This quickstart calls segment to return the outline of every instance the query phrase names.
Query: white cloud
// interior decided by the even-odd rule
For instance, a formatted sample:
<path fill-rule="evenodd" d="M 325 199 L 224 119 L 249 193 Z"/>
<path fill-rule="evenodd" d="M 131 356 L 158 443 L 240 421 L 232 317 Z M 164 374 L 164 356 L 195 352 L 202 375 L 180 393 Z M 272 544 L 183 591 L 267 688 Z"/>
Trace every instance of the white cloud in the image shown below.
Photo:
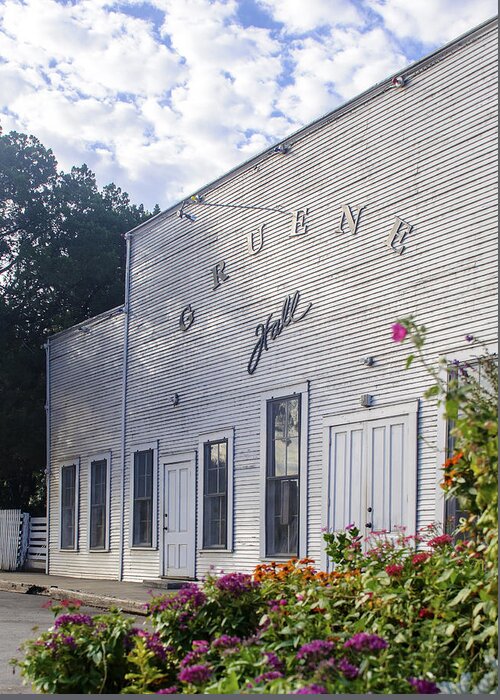
<path fill-rule="evenodd" d="M 368 0 L 369 5 L 383 18 L 386 28 L 396 36 L 403 39 L 408 38 L 415 39 L 428 44 L 443 44 L 457 37 L 477 25 L 498 13 L 498 7 L 495 0 Z"/>
<path fill-rule="evenodd" d="M 413 52 L 419 41 L 441 43 L 477 24 L 493 12 L 490 0 L 433 0 L 386 0 L 256 0 L 261 10 L 268 13 L 269 22 L 241 25 L 240 10 L 245 0 L 79 0 L 73 3 L 53 0 L 4 0 L 0 20 L 0 111 L 3 127 L 35 134 L 48 147 L 53 149 L 62 169 L 85 162 L 96 171 L 101 185 L 112 180 L 130 193 L 133 200 L 151 207 L 157 201 L 164 208 L 226 171 L 410 62 L 405 53 L 405 38 L 412 37 Z M 429 8 L 440 8 L 436 18 Z"/>
<path fill-rule="evenodd" d="M 275 20 L 286 25 L 287 31 L 294 33 L 303 33 L 322 26 L 351 25 L 359 25 L 362 20 L 355 3 L 350 0 L 257 0 L 259 4 L 269 12 Z"/>

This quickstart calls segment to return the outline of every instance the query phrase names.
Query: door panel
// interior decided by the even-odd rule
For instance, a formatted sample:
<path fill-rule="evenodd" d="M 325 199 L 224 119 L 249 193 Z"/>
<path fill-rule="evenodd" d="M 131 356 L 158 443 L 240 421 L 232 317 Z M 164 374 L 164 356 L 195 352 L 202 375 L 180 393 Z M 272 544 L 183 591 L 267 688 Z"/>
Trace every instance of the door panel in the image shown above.
<path fill-rule="evenodd" d="M 368 495 L 367 506 L 372 508 L 370 519 L 373 531 L 397 532 L 399 528 L 406 525 L 407 500 L 405 496 L 405 462 L 407 426 L 407 417 L 398 416 L 380 421 L 367 421 L 365 429 L 367 433 L 367 469 Z"/>
<path fill-rule="evenodd" d="M 330 530 L 341 531 L 350 523 L 356 524 L 363 538 L 373 531 L 384 531 L 395 534 L 404 526 L 413 532 L 415 525 L 416 501 L 416 423 L 418 402 L 406 404 L 409 412 L 405 413 L 400 406 L 393 406 L 376 411 L 356 412 L 356 421 L 343 423 L 340 419 L 332 418 L 328 429 L 328 483 L 327 508 L 328 526 Z"/>
<path fill-rule="evenodd" d="M 332 431 L 330 437 L 331 444 L 330 457 L 330 520 L 332 529 L 336 531 L 342 530 L 349 524 L 353 523 L 361 530 L 362 512 L 362 505 L 364 500 L 362 476 L 363 472 L 363 432 L 362 425 L 354 425 L 350 426 L 340 426 Z"/>
<path fill-rule="evenodd" d="M 194 577 L 195 563 L 195 463 L 193 458 L 174 458 L 163 466 L 164 472 L 163 484 L 164 488 L 163 500 L 164 508 L 163 537 L 163 575 L 171 577 Z"/>

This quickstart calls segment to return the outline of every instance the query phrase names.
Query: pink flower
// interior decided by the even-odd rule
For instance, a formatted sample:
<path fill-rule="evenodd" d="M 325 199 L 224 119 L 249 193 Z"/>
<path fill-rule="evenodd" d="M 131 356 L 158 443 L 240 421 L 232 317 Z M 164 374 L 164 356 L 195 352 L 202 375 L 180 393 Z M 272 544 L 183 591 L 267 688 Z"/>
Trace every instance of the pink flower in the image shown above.
<path fill-rule="evenodd" d="M 404 340 L 408 333 L 407 329 L 400 323 L 392 324 L 392 340 L 395 342 L 401 342 Z"/>

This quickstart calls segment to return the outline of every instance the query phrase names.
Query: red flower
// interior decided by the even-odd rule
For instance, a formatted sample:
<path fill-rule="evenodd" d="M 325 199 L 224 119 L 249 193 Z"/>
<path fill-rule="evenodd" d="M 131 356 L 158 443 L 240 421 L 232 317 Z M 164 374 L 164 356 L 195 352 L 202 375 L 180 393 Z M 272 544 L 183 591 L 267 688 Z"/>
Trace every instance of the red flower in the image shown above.
<path fill-rule="evenodd" d="M 430 554 L 425 552 L 421 552 L 423 553 L 418 553 L 413 556 L 412 559 L 412 564 L 414 565 L 418 565 L 425 562 L 430 556 Z"/>
<path fill-rule="evenodd" d="M 431 618 L 435 617 L 433 611 L 425 607 L 420 609 L 418 614 L 419 618 L 425 619 L 427 618 Z"/>
<path fill-rule="evenodd" d="M 444 534 L 435 537 L 428 542 L 429 546 L 436 547 L 444 546 L 448 544 L 452 543 L 453 539 L 450 535 L 446 534 Z"/>
<path fill-rule="evenodd" d="M 397 564 L 392 564 L 394 565 L 389 565 L 385 567 L 385 569 L 386 573 L 390 576 L 400 576 L 404 569 L 403 565 Z"/>

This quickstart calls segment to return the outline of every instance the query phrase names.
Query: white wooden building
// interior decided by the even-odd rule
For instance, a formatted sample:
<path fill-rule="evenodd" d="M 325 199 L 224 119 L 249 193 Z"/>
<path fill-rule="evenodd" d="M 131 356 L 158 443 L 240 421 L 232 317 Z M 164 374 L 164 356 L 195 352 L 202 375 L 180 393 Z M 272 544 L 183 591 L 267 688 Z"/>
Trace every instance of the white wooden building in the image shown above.
<path fill-rule="evenodd" d="M 493 348 L 497 340 L 496 310 L 497 56 L 496 21 L 490 21 L 347 103 L 127 234 L 126 304 L 51 337 L 47 345 L 48 393 L 49 573 L 132 580 L 166 577 L 201 578 L 212 566 L 227 571 L 250 571 L 259 561 L 307 555 L 323 563 L 322 530 L 356 522 L 364 532 L 405 526 L 409 531 L 445 517 L 439 484 L 446 430 L 435 404 L 420 399 L 430 380 L 419 364 L 404 372 L 408 348 L 391 341 L 391 323 L 410 312 L 429 328 L 428 358 L 464 356 L 466 334 L 472 333 Z"/>

